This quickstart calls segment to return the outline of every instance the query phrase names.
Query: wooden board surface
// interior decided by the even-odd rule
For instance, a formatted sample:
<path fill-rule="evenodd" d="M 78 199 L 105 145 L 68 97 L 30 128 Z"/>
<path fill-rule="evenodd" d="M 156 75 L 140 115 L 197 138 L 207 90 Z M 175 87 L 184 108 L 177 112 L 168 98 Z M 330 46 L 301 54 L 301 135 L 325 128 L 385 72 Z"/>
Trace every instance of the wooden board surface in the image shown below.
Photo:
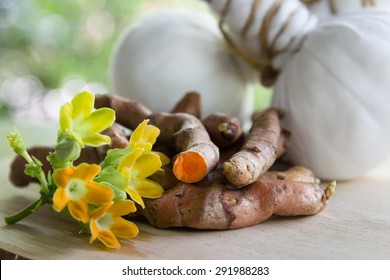
<path fill-rule="evenodd" d="M 122 240 L 122 248 L 118 250 L 107 250 L 97 242 L 89 246 L 89 236 L 79 232 L 77 224 L 65 215 L 55 213 L 45 206 L 37 213 L 32 215 L 18 224 L 10 226 L 2 224 L 0 228 L 0 248 L 18 255 L 33 259 L 390 259 L 390 181 L 367 179 L 356 181 L 339 183 L 335 193 L 325 210 L 315 216 L 290 218 L 282 218 L 276 217 L 257 225 L 243 229 L 226 231 L 208 231 L 184 229 L 163 230 L 154 228 L 145 223 L 137 222 L 141 232 L 137 238 L 130 240 Z M 2 218 L 17 211 L 37 198 L 37 186 L 32 185 L 27 188 L 17 188 L 12 186 L 8 179 L 9 160 L 1 160 L 0 165 L 0 214 Z"/>

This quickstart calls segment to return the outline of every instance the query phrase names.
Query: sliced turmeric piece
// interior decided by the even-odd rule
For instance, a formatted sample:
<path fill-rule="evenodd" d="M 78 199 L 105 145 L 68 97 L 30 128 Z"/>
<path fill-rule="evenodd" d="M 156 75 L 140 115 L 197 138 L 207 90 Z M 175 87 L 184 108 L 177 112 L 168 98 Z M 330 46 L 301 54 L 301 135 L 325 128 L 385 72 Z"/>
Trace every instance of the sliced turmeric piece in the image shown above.
<path fill-rule="evenodd" d="M 173 172 L 180 181 L 188 183 L 193 183 L 201 180 L 212 170 L 217 166 L 219 159 L 219 149 L 211 140 L 205 128 L 199 119 L 190 114 L 184 113 L 159 113 L 151 116 L 150 123 L 160 128 L 161 132 L 157 141 L 173 146 L 179 154 L 173 158 Z"/>

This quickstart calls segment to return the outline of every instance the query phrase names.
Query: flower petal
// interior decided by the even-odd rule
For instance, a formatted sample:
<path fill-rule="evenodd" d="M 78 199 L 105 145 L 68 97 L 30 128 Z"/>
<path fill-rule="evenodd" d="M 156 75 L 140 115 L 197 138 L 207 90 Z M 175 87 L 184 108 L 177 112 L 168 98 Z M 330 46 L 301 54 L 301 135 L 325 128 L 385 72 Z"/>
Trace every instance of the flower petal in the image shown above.
<path fill-rule="evenodd" d="M 147 179 L 142 179 L 137 181 L 136 190 L 141 197 L 150 198 L 157 198 L 161 196 L 164 191 L 164 190 L 161 185 L 151 180 Z"/>
<path fill-rule="evenodd" d="M 119 242 L 112 231 L 110 230 L 106 230 L 108 231 L 100 231 L 97 237 L 106 247 L 119 249 L 121 246 Z"/>
<path fill-rule="evenodd" d="M 160 169 L 161 165 L 161 161 L 159 156 L 155 154 L 151 153 L 149 153 L 141 156 L 137 159 L 134 165 L 133 169 L 137 171 L 137 177 L 140 178 L 145 178 L 150 176 Z"/>
<path fill-rule="evenodd" d="M 102 131 L 111 126 L 115 120 L 115 111 L 109 108 L 101 108 L 91 113 L 93 114 L 86 118 L 81 122 L 89 124 L 89 131 L 92 133 L 97 133 Z"/>
<path fill-rule="evenodd" d="M 154 143 L 155 145 L 156 140 L 160 133 L 160 129 L 155 126 L 151 125 L 147 125 L 144 131 L 143 141 L 144 139 L 144 141 L 149 143 L 153 145 Z"/>
<path fill-rule="evenodd" d="M 138 192 L 134 189 L 130 187 L 129 187 L 125 189 L 126 193 L 130 196 L 132 200 L 139 204 L 142 208 L 145 208 L 145 206 L 142 198 Z"/>
<path fill-rule="evenodd" d="M 82 200 L 80 201 L 71 201 L 68 203 L 68 207 L 69 211 L 73 218 L 84 223 L 87 223 L 89 218 L 88 211 L 88 206 L 86 202 Z"/>
<path fill-rule="evenodd" d="M 85 197 L 86 201 L 93 204 L 98 205 L 110 202 L 114 197 L 114 191 L 109 187 L 99 183 L 92 181 L 86 183 L 86 185 L 89 190 Z"/>
<path fill-rule="evenodd" d="M 122 238 L 133 238 L 137 236 L 139 232 L 138 227 L 132 222 L 124 219 L 120 217 L 116 217 L 114 218 L 115 224 L 111 227 L 111 231 L 115 234 L 115 236 Z"/>
<path fill-rule="evenodd" d="M 58 187 L 53 196 L 53 209 L 58 212 L 61 212 L 66 206 L 69 203 L 70 199 L 66 194 L 65 189 L 62 187 Z"/>
<path fill-rule="evenodd" d="M 97 224 L 95 218 L 91 218 L 90 223 L 90 227 L 89 227 L 91 232 L 90 243 L 91 244 L 95 241 L 98 236 L 99 232 L 99 229 Z"/>
<path fill-rule="evenodd" d="M 170 161 L 169 157 L 167 157 L 164 153 L 158 152 L 154 152 L 154 151 L 151 153 L 158 155 L 160 158 L 160 160 L 162 164 L 162 166 L 164 166 L 170 163 Z"/>
<path fill-rule="evenodd" d="M 73 122 L 72 117 L 72 113 L 73 109 L 71 103 L 67 103 L 62 106 L 61 105 L 59 119 L 60 130 L 64 132 L 72 129 L 72 124 Z"/>
<path fill-rule="evenodd" d="M 129 147 L 133 149 L 134 148 L 136 147 L 137 143 L 141 142 L 144 132 L 149 121 L 148 119 L 146 120 L 145 120 L 137 126 L 137 127 L 133 132 L 131 135 L 129 142 Z"/>
<path fill-rule="evenodd" d="M 144 120 L 133 132 L 130 139 L 129 143 L 129 147 L 132 149 L 139 147 L 144 149 L 144 152 L 150 152 L 154 143 L 155 143 L 157 138 L 160 133 L 160 130 L 156 127 L 152 125 L 148 125 L 146 124 L 150 121 L 148 120 Z"/>
<path fill-rule="evenodd" d="M 110 137 L 106 135 L 102 135 L 97 133 L 92 133 L 82 137 L 82 141 L 85 145 L 89 146 L 96 147 L 109 144 L 111 143 L 111 139 Z"/>
<path fill-rule="evenodd" d="M 136 211 L 136 207 L 133 201 L 129 200 L 116 200 L 109 209 L 108 212 L 109 212 L 114 216 L 122 216 L 126 215 L 131 212 L 135 212 Z"/>
<path fill-rule="evenodd" d="M 56 169 L 53 174 L 53 179 L 55 183 L 59 186 L 65 187 L 68 183 L 70 179 L 74 177 L 77 171 L 75 170 L 77 169 L 72 166 L 69 166 L 65 168 Z"/>
<path fill-rule="evenodd" d="M 96 209 L 95 209 L 90 212 L 91 223 L 94 222 L 96 223 L 96 219 L 97 219 L 103 215 L 107 210 L 108 209 L 109 209 L 111 205 L 107 203 L 108 204 L 104 204 Z"/>
<path fill-rule="evenodd" d="M 73 98 L 71 102 L 73 107 L 73 119 L 79 116 L 81 116 L 84 118 L 88 117 L 91 113 L 93 109 L 94 105 L 94 102 L 95 98 L 93 94 L 87 91 L 84 91 L 79 93 Z"/>
<path fill-rule="evenodd" d="M 100 166 L 95 164 L 91 164 L 85 163 L 83 162 L 76 167 L 76 172 L 75 177 L 80 179 L 86 182 L 93 180 L 100 171 L 101 170 Z"/>
<path fill-rule="evenodd" d="M 118 165 L 118 171 L 122 173 L 122 170 L 125 168 L 129 169 L 130 167 L 131 169 L 137 160 L 142 154 L 143 150 L 139 148 L 136 148 L 136 149 L 132 151 L 122 159 Z"/>

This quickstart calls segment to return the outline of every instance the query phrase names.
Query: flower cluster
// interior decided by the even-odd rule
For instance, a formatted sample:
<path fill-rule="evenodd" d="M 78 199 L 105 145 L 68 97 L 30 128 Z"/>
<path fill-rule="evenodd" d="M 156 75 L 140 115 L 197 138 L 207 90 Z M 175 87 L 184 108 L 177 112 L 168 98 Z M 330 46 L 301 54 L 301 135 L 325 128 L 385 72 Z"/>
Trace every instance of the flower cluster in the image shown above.
<path fill-rule="evenodd" d="M 27 153 L 26 147 L 18 132 L 7 135 L 9 145 L 13 148 L 16 153 L 24 157 L 27 163 L 25 172 L 30 176 L 38 179 L 41 186 L 40 199 L 17 214 L 5 218 L 6 224 L 14 224 L 38 209 L 42 205 L 47 203 L 52 204 L 53 209 L 58 212 L 67 209 L 71 216 L 82 224 L 91 233 L 90 244 L 97 239 L 110 248 L 119 248 L 120 244 L 117 238 L 134 238 L 138 233 L 138 228 L 134 223 L 122 217 L 137 210 L 136 206 L 145 207 L 143 198 L 158 198 L 163 192 L 163 188 L 157 183 L 147 178 L 151 175 L 162 171 L 161 167 L 170 161 L 164 154 L 151 150 L 160 132 L 158 128 L 148 124 L 148 120 L 143 121 L 133 132 L 130 138 L 129 146 L 123 149 L 112 149 L 108 151 L 106 157 L 99 165 L 84 163 L 74 166 L 73 162 L 79 158 L 81 150 L 86 146 L 96 147 L 110 143 L 111 139 L 100 133 L 115 122 L 115 112 L 108 108 L 93 109 L 94 101 L 94 95 L 88 92 L 82 92 L 74 97 L 72 101 L 62 106 L 60 110 L 60 123 L 55 150 L 46 157 L 54 169 L 48 174 L 44 174 L 41 163 Z"/>

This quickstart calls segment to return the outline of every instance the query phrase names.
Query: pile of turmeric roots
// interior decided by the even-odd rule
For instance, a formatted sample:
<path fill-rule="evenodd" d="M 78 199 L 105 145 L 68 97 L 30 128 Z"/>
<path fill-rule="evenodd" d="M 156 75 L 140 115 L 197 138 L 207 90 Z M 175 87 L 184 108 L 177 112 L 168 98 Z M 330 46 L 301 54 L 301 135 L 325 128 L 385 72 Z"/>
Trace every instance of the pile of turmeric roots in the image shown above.
<path fill-rule="evenodd" d="M 334 191 L 335 183 L 331 183 L 324 189 L 320 188 L 319 181 L 311 171 L 303 167 L 293 166 L 281 171 L 274 170 L 278 158 L 284 154 L 291 134 L 281 128 L 280 119 L 284 116 L 278 109 L 272 108 L 253 114 L 253 122 L 249 133 L 243 133 L 239 120 L 233 116 L 217 113 L 201 120 L 200 95 L 190 91 L 174 107 L 171 112 L 153 113 L 145 105 L 113 95 L 96 95 L 95 108 L 108 107 L 116 111 L 116 123 L 104 132 L 112 138 L 111 145 L 102 147 L 83 149 L 79 162 L 100 163 L 108 149 L 127 147 L 129 138 L 123 127 L 132 132 L 144 119 L 150 119 L 149 123 L 158 127 L 161 131 L 154 149 L 163 152 L 171 158 L 171 163 L 164 167 L 165 171 L 164 175 L 152 175 L 153 179 L 162 185 L 165 191 L 161 197 L 156 199 L 145 199 L 145 208 L 137 211 L 135 215 L 143 216 L 154 226 L 161 228 L 176 227 L 187 227 L 201 229 L 234 229 L 254 225 L 266 220 L 273 215 L 287 216 L 314 215 L 321 211 Z M 19 156 L 12 162 L 10 178 L 16 186 L 26 186 L 31 182 L 31 178 L 23 174 L 24 160 Z M 53 149 L 49 147 L 34 147 L 28 151 L 43 162 L 45 172 L 49 171 L 50 166 L 44 157 Z"/>

